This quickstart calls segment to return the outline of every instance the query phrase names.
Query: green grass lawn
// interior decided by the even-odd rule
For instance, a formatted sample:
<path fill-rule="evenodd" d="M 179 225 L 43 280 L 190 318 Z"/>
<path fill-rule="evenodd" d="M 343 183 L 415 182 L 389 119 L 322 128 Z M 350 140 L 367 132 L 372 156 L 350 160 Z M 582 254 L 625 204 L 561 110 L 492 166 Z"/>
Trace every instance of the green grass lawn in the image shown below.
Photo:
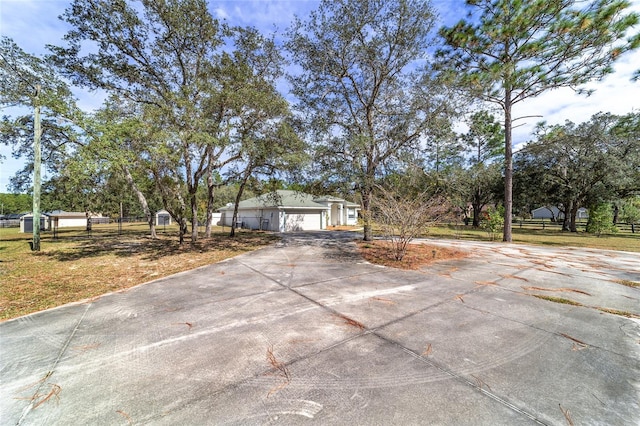
<path fill-rule="evenodd" d="M 519 228 L 515 223 L 512 233 L 513 243 L 520 243 L 564 247 L 587 247 L 601 249 L 640 252 L 640 233 L 633 234 L 629 232 L 607 235 L 597 236 L 583 232 L 574 233 L 561 231 L 559 227 L 548 228 L 544 230 L 540 229 Z M 459 225 L 449 225 L 430 228 L 426 237 L 483 241 L 491 241 L 491 237 L 484 231 L 480 229 L 475 229 L 471 226 Z M 495 235 L 494 241 L 502 241 L 502 233 Z"/>

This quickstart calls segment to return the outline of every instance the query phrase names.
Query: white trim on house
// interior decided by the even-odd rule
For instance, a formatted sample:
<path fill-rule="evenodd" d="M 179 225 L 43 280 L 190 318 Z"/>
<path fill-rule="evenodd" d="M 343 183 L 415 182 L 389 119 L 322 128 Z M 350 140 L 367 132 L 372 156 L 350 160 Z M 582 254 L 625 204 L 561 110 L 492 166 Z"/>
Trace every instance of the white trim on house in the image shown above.
<path fill-rule="evenodd" d="M 328 206 L 329 208 L 326 226 L 340 226 L 345 225 L 350 226 L 357 225 L 358 221 L 358 212 L 360 208 L 359 204 L 352 203 L 343 199 L 335 197 L 327 196 L 323 197 L 314 198 L 314 202 Z"/>

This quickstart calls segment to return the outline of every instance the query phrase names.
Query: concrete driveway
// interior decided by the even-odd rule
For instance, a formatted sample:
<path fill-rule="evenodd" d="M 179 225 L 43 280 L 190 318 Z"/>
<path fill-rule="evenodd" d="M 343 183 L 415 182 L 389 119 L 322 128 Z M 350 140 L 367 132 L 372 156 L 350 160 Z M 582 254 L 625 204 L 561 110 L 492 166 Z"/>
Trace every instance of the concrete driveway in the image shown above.
<path fill-rule="evenodd" d="M 0 324 L 0 423 L 7 425 L 248 424 L 421 424 L 476 425 L 568 424 L 633 425 L 640 420 L 640 326 L 638 320 L 604 312 L 603 308 L 640 315 L 640 289 L 621 285 L 618 280 L 640 281 L 640 256 L 630 253 L 464 242 L 434 242 L 469 249 L 470 258 L 440 263 L 420 271 L 408 272 L 366 264 L 357 254 L 350 233 L 288 234 L 278 245 L 93 300 L 26 316 Z M 536 298 L 535 294 L 571 300 L 581 305 L 572 305 Z"/>

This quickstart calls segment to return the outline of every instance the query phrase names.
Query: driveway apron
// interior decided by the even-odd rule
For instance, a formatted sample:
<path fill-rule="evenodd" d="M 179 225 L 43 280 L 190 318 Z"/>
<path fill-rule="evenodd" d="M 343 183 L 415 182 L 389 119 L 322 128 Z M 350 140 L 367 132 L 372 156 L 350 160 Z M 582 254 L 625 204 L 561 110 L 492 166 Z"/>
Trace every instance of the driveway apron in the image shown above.
<path fill-rule="evenodd" d="M 428 241 L 436 245 L 455 246 L 470 253 L 467 258 L 437 263 L 418 271 L 405 271 L 369 264 L 359 256 L 352 233 L 322 232 L 287 234 L 274 246 L 115 293 L 0 323 L 0 423 L 14 425 L 217 424 L 437 424 L 456 425 L 573 424 L 632 425 L 640 418 L 640 289 L 622 284 L 640 280 L 640 259 L 637 253 L 551 248 L 489 243 Z"/>

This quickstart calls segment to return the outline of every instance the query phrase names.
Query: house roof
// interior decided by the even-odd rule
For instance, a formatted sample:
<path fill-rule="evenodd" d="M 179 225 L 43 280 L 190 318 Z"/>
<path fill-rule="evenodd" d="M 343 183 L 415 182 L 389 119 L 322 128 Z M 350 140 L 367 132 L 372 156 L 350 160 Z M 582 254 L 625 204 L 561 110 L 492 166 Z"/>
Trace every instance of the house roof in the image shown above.
<path fill-rule="evenodd" d="M 27 218 L 31 217 L 31 219 L 34 215 L 33 212 L 31 212 L 24 214 L 20 214 L 20 218 Z M 46 217 L 50 216 L 50 214 L 46 212 L 42 212 L 41 211 L 40 216 L 43 217 L 47 216 Z"/>
<path fill-rule="evenodd" d="M 552 211 L 555 213 L 556 213 L 560 212 L 559 208 L 555 206 L 549 206 L 551 207 L 546 206 L 542 206 L 532 210 L 532 212 L 547 211 Z M 583 212 L 588 210 L 584 207 L 581 207 L 577 210 Z"/>
<path fill-rule="evenodd" d="M 329 207 L 315 202 L 313 195 L 291 190 L 277 190 L 277 191 L 251 198 L 240 202 L 238 206 L 239 209 L 272 208 L 292 208 L 315 209 L 327 210 Z M 233 204 L 222 208 L 218 210 L 233 210 Z"/>
<path fill-rule="evenodd" d="M 81 218 L 79 217 L 85 218 L 87 214 L 85 213 L 87 212 L 68 212 L 61 210 L 56 210 L 51 212 L 47 212 L 46 214 L 50 216 L 56 216 L 61 217 L 59 216 L 66 217 L 76 217 Z"/>
<path fill-rule="evenodd" d="M 324 195 L 324 196 L 314 198 L 315 201 L 328 201 L 332 202 L 337 201 L 344 201 L 344 200 L 338 197 L 336 197 L 328 195 Z"/>
<path fill-rule="evenodd" d="M 359 208 L 360 206 L 359 204 L 347 201 L 341 198 L 333 196 L 328 195 L 324 195 L 324 196 L 314 198 L 315 203 L 316 202 L 336 202 L 343 203 L 345 206 L 350 207 L 354 207 Z"/>

